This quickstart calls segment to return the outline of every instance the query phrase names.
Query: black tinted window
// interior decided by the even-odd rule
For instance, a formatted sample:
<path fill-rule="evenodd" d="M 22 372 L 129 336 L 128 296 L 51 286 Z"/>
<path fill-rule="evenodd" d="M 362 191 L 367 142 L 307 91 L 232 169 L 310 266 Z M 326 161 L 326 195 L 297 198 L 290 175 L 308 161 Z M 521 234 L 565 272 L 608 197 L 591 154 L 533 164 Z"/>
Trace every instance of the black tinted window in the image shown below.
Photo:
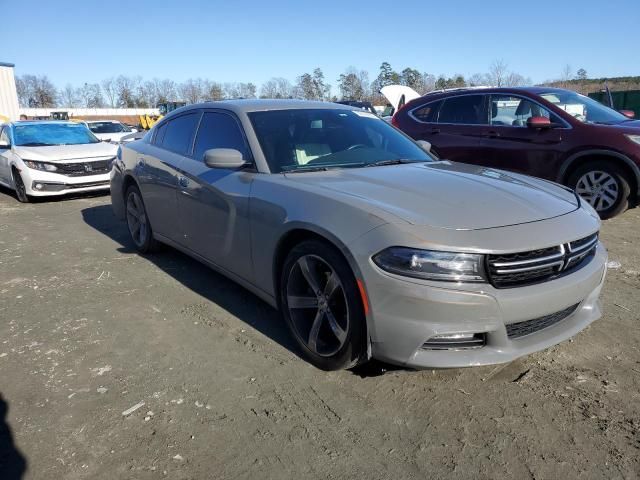
<path fill-rule="evenodd" d="M 168 122 L 162 143 L 162 147 L 182 155 L 187 155 L 190 151 L 200 114 L 195 112 L 174 118 Z"/>
<path fill-rule="evenodd" d="M 417 119 L 424 122 L 435 122 L 437 118 L 437 114 L 442 103 L 442 100 L 437 102 L 433 102 L 413 110 L 412 115 Z"/>
<path fill-rule="evenodd" d="M 478 124 L 488 124 L 488 113 L 485 106 L 485 95 L 465 95 L 460 97 L 447 98 L 440 110 L 438 120 L 439 123 L 444 123 L 465 124 L 469 125 Z"/>
<path fill-rule="evenodd" d="M 204 156 L 204 151 L 215 148 L 227 148 L 239 150 L 247 161 L 249 157 L 242 133 L 236 121 L 229 115 L 223 113 L 205 112 L 199 127 L 194 150 L 194 158 L 198 160 L 202 160 Z"/>
<path fill-rule="evenodd" d="M 161 146 L 163 141 L 164 135 L 166 131 L 167 125 L 167 123 L 163 123 L 165 124 L 160 125 L 157 129 L 153 142 L 156 145 Z"/>

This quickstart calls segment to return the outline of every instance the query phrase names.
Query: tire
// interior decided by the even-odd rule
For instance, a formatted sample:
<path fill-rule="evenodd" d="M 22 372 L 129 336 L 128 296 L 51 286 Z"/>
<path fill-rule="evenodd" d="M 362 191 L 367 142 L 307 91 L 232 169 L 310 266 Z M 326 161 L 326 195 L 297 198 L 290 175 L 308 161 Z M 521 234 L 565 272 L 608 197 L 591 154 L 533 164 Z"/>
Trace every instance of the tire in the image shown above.
<path fill-rule="evenodd" d="M 308 361 L 318 368 L 329 371 L 351 368 L 366 359 L 366 321 L 361 298 L 356 280 L 347 262 L 337 250 L 329 244 L 316 240 L 308 240 L 300 243 L 291 250 L 284 262 L 281 274 L 280 289 L 280 305 L 283 316 L 294 338 Z"/>
<path fill-rule="evenodd" d="M 150 224 L 142 196 L 141 192 L 137 186 L 133 185 L 127 189 L 125 196 L 125 211 L 127 226 L 132 240 L 137 250 L 142 253 L 151 253 L 159 250 L 159 242 L 153 238 L 153 231 Z"/>
<path fill-rule="evenodd" d="M 30 197 L 26 193 L 26 188 L 22 178 L 20 174 L 17 169 L 13 168 L 12 173 L 14 185 L 16 196 L 19 202 L 24 203 L 30 203 Z"/>
<path fill-rule="evenodd" d="M 603 160 L 586 163 L 578 167 L 568 178 L 568 185 L 595 208 L 602 220 L 611 218 L 623 212 L 628 208 L 631 189 L 629 179 L 624 170 L 614 163 Z"/>

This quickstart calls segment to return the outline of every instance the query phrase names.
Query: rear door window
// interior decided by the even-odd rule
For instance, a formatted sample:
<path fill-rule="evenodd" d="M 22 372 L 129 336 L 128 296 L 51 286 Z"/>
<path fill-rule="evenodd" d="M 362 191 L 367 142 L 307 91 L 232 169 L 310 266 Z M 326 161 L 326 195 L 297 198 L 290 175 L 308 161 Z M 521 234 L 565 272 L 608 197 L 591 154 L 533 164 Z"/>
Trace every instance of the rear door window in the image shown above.
<path fill-rule="evenodd" d="M 193 157 L 197 160 L 203 161 L 205 151 L 215 148 L 224 148 L 235 149 L 241 152 L 245 160 L 248 160 L 250 156 L 240 127 L 234 118 L 228 114 L 216 112 L 205 112 L 200 123 L 195 143 Z"/>
<path fill-rule="evenodd" d="M 200 112 L 194 112 L 185 114 L 170 120 L 167 124 L 166 131 L 162 140 L 162 147 L 173 152 L 183 155 L 188 155 L 190 154 L 196 129 L 200 118 Z"/>
<path fill-rule="evenodd" d="M 444 103 L 440 109 L 438 119 L 438 123 L 460 124 L 469 125 L 484 125 L 488 124 L 488 114 L 486 106 L 486 95 L 462 95 L 464 96 L 453 97 L 445 99 Z"/>

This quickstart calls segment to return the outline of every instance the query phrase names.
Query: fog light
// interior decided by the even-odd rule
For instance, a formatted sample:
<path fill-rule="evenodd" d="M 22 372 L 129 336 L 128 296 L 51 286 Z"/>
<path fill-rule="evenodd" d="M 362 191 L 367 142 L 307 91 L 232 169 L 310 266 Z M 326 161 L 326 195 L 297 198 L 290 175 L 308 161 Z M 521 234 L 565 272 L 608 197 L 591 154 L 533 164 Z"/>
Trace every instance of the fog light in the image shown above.
<path fill-rule="evenodd" d="M 479 348 L 486 345 L 486 333 L 456 333 L 452 334 L 437 335 L 431 338 L 421 346 L 423 349 L 432 350 L 445 350 L 456 349 L 454 350 Z"/>
<path fill-rule="evenodd" d="M 43 187 L 43 185 L 39 183 L 36 183 L 35 187 L 37 190 L 41 190 Z"/>

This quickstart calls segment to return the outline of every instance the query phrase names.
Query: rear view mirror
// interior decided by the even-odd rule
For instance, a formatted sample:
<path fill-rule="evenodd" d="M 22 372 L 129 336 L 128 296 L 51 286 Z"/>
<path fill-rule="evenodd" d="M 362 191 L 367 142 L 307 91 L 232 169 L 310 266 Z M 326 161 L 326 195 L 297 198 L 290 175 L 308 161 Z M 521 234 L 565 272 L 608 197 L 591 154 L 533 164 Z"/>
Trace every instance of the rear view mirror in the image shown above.
<path fill-rule="evenodd" d="M 634 119 L 635 117 L 635 112 L 631 110 L 620 110 L 619 112 L 626 117 L 630 119 Z"/>
<path fill-rule="evenodd" d="M 527 119 L 527 127 L 537 129 L 541 129 L 550 128 L 553 126 L 549 118 L 541 116 L 534 116 Z"/>
<path fill-rule="evenodd" d="M 428 153 L 431 153 L 431 143 L 427 141 L 423 140 L 417 140 L 416 142 L 422 149 Z"/>
<path fill-rule="evenodd" d="M 207 166 L 211 168 L 236 169 L 243 167 L 248 163 L 244 160 L 241 152 L 235 149 L 221 148 L 216 148 L 205 151 L 204 156 L 204 161 Z"/>

